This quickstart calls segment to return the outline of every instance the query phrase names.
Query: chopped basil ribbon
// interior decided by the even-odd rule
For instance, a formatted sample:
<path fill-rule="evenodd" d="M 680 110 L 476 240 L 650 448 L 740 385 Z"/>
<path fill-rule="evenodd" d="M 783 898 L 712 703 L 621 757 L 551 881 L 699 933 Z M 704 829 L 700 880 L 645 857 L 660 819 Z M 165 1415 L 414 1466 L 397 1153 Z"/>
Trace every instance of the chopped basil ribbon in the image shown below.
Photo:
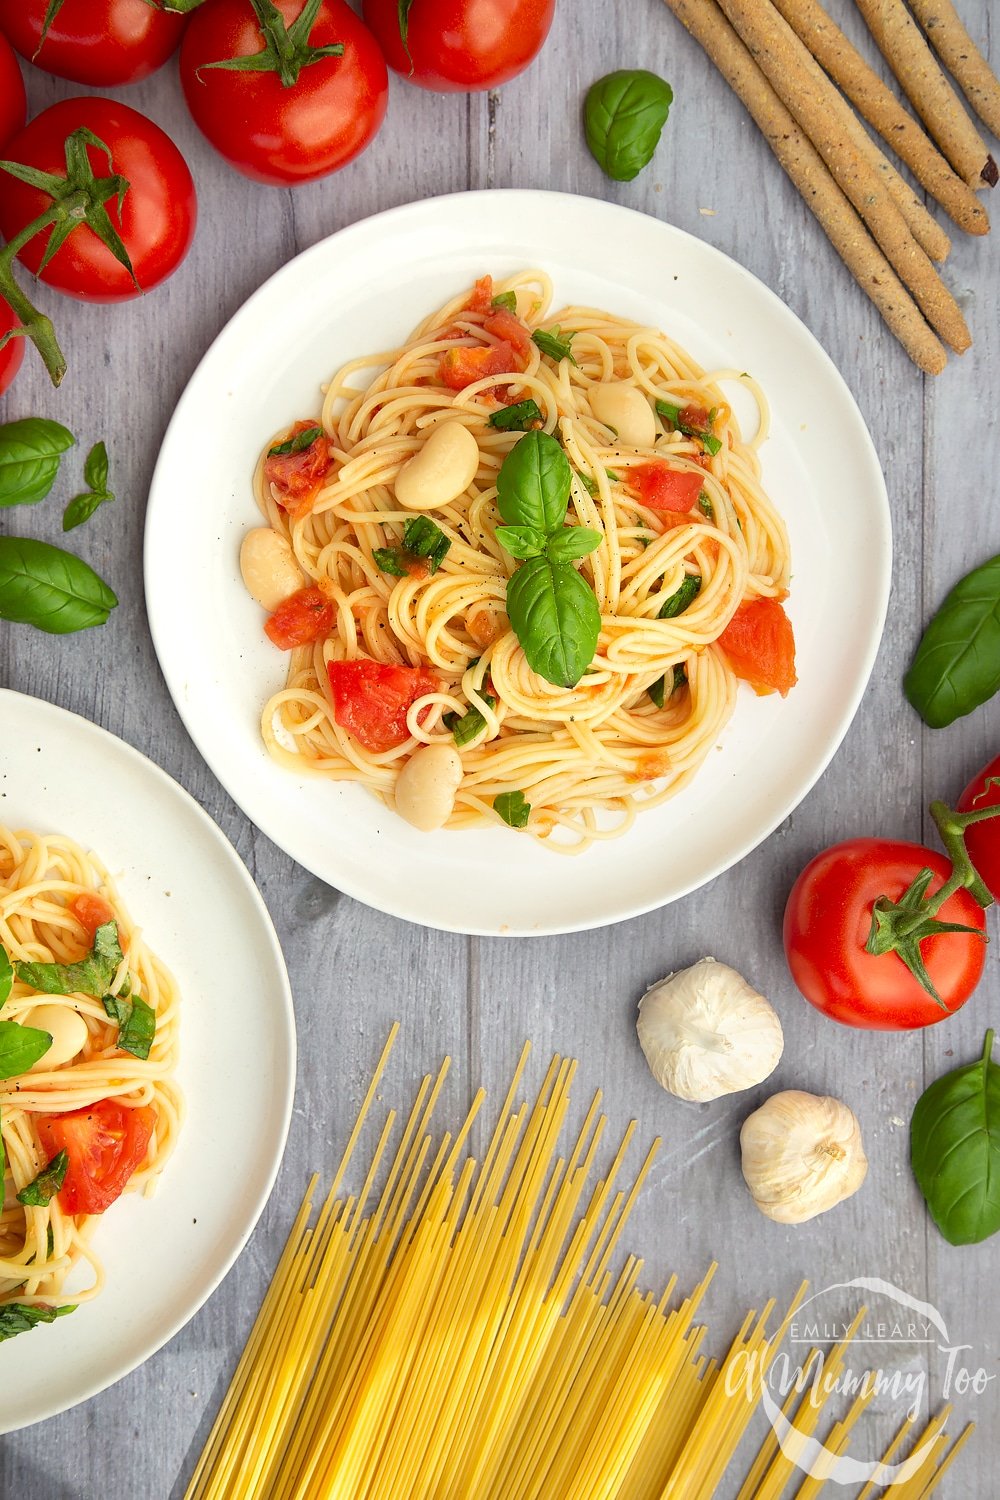
<path fill-rule="evenodd" d="M 522 829 L 526 827 L 530 818 L 531 807 L 520 790 L 497 794 L 493 801 L 493 807 L 504 822 L 514 829 Z"/>
<path fill-rule="evenodd" d="M 268 456 L 273 457 L 294 455 L 304 451 L 323 435 L 323 430 L 321 426 L 317 425 L 306 429 L 269 449 Z"/>
<path fill-rule="evenodd" d="M 551 331 L 539 330 L 532 334 L 533 341 L 542 353 L 548 356 L 558 363 L 566 357 L 575 366 L 577 362 L 571 350 L 571 342 L 576 336 L 576 332 L 561 333 L 560 328 L 557 324 Z"/>
<path fill-rule="evenodd" d="M 498 294 L 492 298 L 491 306 L 497 308 L 501 308 L 511 313 L 516 313 L 516 293 L 512 290 Z"/>
<path fill-rule="evenodd" d="M 702 576 L 695 574 L 686 575 L 676 591 L 668 597 L 659 610 L 657 618 L 662 619 L 674 618 L 682 613 L 697 596 L 702 586 Z"/>
<path fill-rule="evenodd" d="M 155 1012 L 142 997 L 135 995 L 131 1000 L 109 994 L 103 997 L 103 1004 L 108 1017 L 116 1023 L 119 1029 L 118 1048 L 142 1060 L 147 1059 L 155 1036 L 156 1024 Z"/>
<path fill-rule="evenodd" d="M 536 424 L 543 425 L 543 420 L 541 410 L 533 399 L 528 399 L 500 409 L 489 417 L 489 425 L 500 431 L 531 430 Z"/>
<path fill-rule="evenodd" d="M 648 689 L 648 695 L 658 709 L 663 709 L 665 701 L 665 676 L 660 676 Z M 685 668 L 682 664 L 676 664 L 673 669 L 672 677 L 671 698 L 687 681 L 687 676 Z"/>
<path fill-rule="evenodd" d="M 705 490 L 703 490 L 699 493 L 698 500 L 698 507 L 707 519 L 714 520 L 715 515 L 713 503 Z"/>
<path fill-rule="evenodd" d="M 478 708 L 472 707 L 463 715 L 452 712 L 446 713 L 443 717 L 443 724 L 452 731 L 456 745 L 461 749 L 473 741 L 486 726 L 487 721 Z M 492 709 L 497 705 L 497 699 L 489 693 L 481 693 L 481 699 Z"/>
<path fill-rule="evenodd" d="M 65 1149 L 59 1152 L 37 1175 L 33 1180 L 17 1193 L 17 1201 L 26 1206 L 45 1207 L 61 1189 L 64 1182 L 69 1163 L 68 1155 Z"/>
<path fill-rule="evenodd" d="M 100 925 L 96 930 L 92 949 L 84 959 L 72 964 L 17 962 L 14 966 L 17 977 L 32 988 L 47 994 L 65 995 L 77 993 L 100 999 L 109 990 L 124 956 L 119 942 L 117 924 L 112 920 Z"/>
<path fill-rule="evenodd" d="M 425 516 L 419 516 L 408 519 L 404 526 L 402 547 L 375 549 L 373 556 L 377 565 L 382 571 L 401 577 L 409 575 L 410 564 L 418 561 L 426 562 L 431 576 L 437 571 L 451 547 L 451 541 L 435 523 Z"/>
<path fill-rule="evenodd" d="M 721 450 L 722 442 L 709 430 L 695 427 L 680 420 L 683 407 L 661 399 L 655 402 L 656 412 L 677 431 L 701 441 L 705 449 L 711 456 L 715 456 Z M 712 412 L 718 412 L 715 407 Z"/>

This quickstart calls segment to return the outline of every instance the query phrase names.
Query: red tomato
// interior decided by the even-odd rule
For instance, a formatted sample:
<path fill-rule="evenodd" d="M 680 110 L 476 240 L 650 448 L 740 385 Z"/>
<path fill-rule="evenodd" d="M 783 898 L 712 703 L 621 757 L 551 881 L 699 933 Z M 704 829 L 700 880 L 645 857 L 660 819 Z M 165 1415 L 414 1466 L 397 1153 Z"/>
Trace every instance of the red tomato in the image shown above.
<path fill-rule="evenodd" d="M 49 0 L 0 0 L 0 27 L 20 54 L 51 74 L 85 84 L 101 87 L 132 83 L 149 76 L 169 59 L 180 41 L 185 17 L 168 13 L 144 0 L 63 0 L 42 42 L 43 28 Z"/>
<path fill-rule="evenodd" d="M 1000 816 L 969 826 L 965 832 L 965 842 L 970 859 L 996 900 L 1000 900 Z M 962 793 L 958 803 L 958 812 L 968 812 L 1000 804 L 1000 754 L 976 775 Z M 987 782 L 995 779 L 998 783 L 987 787 Z"/>
<path fill-rule="evenodd" d="M 277 186 L 313 181 L 346 165 L 371 143 L 384 117 L 389 90 L 385 62 L 371 33 L 343 0 L 322 0 L 308 41 L 314 48 L 342 42 L 345 53 L 304 64 L 295 82 L 285 87 L 276 72 L 212 69 L 208 64 L 262 52 L 264 43 L 260 25 L 248 0 L 209 0 L 192 14 L 180 52 L 181 81 L 193 119 L 217 151 L 236 169 L 256 181 Z M 302 0 L 275 0 L 283 19 L 290 25 L 302 11 Z"/>
<path fill-rule="evenodd" d="M 109 903 L 100 895 L 90 892 L 85 892 L 73 898 L 69 904 L 69 909 L 84 929 L 92 943 L 98 928 L 114 919 L 114 913 Z"/>
<path fill-rule="evenodd" d="M 528 328 L 517 316 L 502 307 L 491 312 L 484 322 L 485 331 L 501 341 L 510 344 L 520 353 L 525 353 L 530 349 L 532 340 Z"/>
<path fill-rule="evenodd" d="M 480 313 L 488 312 L 491 308 L 493 296 L 493 281 L 491 275 L 486 275 L 475 282 L 472 294 L 465 305 L 465 310 Z"/>
<path fill-rule="evenodd" d="M 264 464 L 264 480 L 271 486 L 277 503 L 296 518 L 308 513 L 332 466 L 327 438 L 320 428 L 319 435 L 308 446 L 296 452 L 283 453 L 269 452 Z M 300 421 L 295 423 L 286 442 L 293 442 L 300 434 L 317 429 L 318 423 L 308 421 Z"/>
<path fill-rule="evenodd" d="M 317 587 L 307 587 L 299 590 L 283 601 L 265 623 L 265 632 L 271 641 L 281 649 L 287 650 L 325 638 L 331 632 L 334 616 L 334 606 Z"/>
<path fill-rule="evenodd" d="M 691 471 L 673 468 L 664 462 L 658 461 L 634 467 L 628 470 L 625 478 L 628 485 L 637 495 L 643 505 L 650 509 L 683 512 L 691 511 L 696 504 L 703 485 L 702 476 Z"/>
<path fill-rule="evenodd" d="M 23 358 L 25 340 L 23 336 L 12 339 L 0 352 L 0 396 L 10 387 L 20 368 Z M 10 329 L 18 326 L 18 321 L 7 303 L 0 297 L 0 337 Z"/>
<path fill-rule="evenodd" d="M 923 940 L 920 952 L 933 984 L 945 1005 L 943 1009 L 924 989 L 895 952 L 875 956 L 866 951 L 874 903 L 882 895 L 896 902 L 924 867 L 934 872 L 930 895 L 939 889 L 952 870 L 949 861 L 941 854 L 918 845 L 884 839 L 858 838 L 832 846 L 812 860 L 793 885 L 784 916 L 784 949 L 794 981 L 806 999 L 825 1014 L 845 1024 L 878 1030 L 908 1030 L 933 1024 L 962 1007 L 978 982 L 985 963 L 985 939 L 973 933 L 937 933 Z M 964 889 L 954 893 L 938 912 L 938 919 L 983 928 L 984 911 Z"/>
<path fill-rule="evenodd" d="M 407 19 L 407 42 L 404 46 L 400 28 L 400 0 L 363 0 L 363 15 L 378 39 L 389 65 L 411 82 L 435 91 L 474 91 L 495 88 L 519 74 L 534 60 L 546 40 L 555 10 L 555 0 L 410 0 Z"/>
<path fill-rule="evenodd" d="M 0 148 L 5 147 L 7 142 L 24 126 L 27 115 L 26 93 L 20 68 L 15 55 L 5 36 L 0 32 Z M 3 0 L 0 0 L 0 24 L 3 24 Z"/>
<path fill-rule="evenodd" d="M 439 375 L 442 383 L 455 390 L 461 390 L 473 382 L 501 374 L 520 371 L 521 366 L 514 348 L 509 342 L 503 341 L 498 344 L 485 347 L 474 347 L 460 346 L 445 352 L 439 363 Z"/>
<path fill-rule="evenodd" d="M 780 603 L 772 598 L 761 598 L 740 605 L 732 619 L 718 639 L 737 677 L 750 683 L 759 696 L 778 691 L 784 698 L 798 680 L 795 671 L 795 645 L 792 625 Z"/>
<path fill-rule="evenodd" d="M 405 721 L 410 707 L 420 697 L 440 690 L 441 684 L 436 675 L 425 669 L 379 663 L 366 656 L 352 661 L 331 661 L 328 666 L 336 722 L 356 738 L 362 746 L 375 753 L 381 753 L 401 744 L 410 736 Z"/>
<path fill-rule="evenodd" d="M 42 1147 L 49 1161 L 63 1149 L 68 1153 L 69 1162 L 63 1186 L 58 1195 L 60 1205 L 67 1214 L 101 1214 L 120 1196 L 132 1175 L 144 1160 L 156 1122 L 156 1112 L 150 1107 L 129 1108 L 115 1099 L 108 1098 L 68 1114 L 36 1116 L 36 1123 Z"/>
<path fill-rule="evenodd" d="M 35 236 L 20 253 L 21 261 L 44 282 L 73 297 L 92 302 L 115 302 L 137 297 L 165 280 L 185 258 L 195 231 L 197 208 L 194 184 L 183 157 L 168 136 L 149 119 L 124 104 L 96 97 L 79 97 L 56 103 L 35 117 L 7 147 L 8 158 L 60 175 L 65 173 L 64 141 L 78 127 L 88 127 L 112 150 L 112 165 L 101 150 L 86 148 L 96 177 L 119 173 L 130 182 L 120 214 L 116 200 L 110 199 L 105 206 L 129 253 L 139 286 L 138 290 L 126 270 L 86 224 L 74 229 L 44 270 L 39 270 L 50 232 Z M 51 206 L 51 198 L 43 191 L 6 177 L 0 199 L 0 232 L 8 240 Z"/>

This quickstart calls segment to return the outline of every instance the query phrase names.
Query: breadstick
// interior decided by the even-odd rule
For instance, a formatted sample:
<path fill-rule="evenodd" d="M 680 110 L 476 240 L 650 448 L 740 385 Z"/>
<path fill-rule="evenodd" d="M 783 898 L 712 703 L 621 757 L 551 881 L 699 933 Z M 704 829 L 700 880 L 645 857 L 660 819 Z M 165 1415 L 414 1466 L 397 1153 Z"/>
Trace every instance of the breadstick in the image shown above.
<path fill-rule="evenodd" d="M 812 54 L 868 123 L 879 133 L 960 228 L 971 234 L 986 234 L 989 229 L 989 216 L 971 188 L 953 169 L 926 134 L 919 122 L 914 119 L 816 0 L 775 0 L 775 4 Z"/>
<path fill-rule="evenodd" d="M 962 89 L 973 108 L 994 135 L 1000 137 L 1000 83 L 963 24 L 950 0 L 911 0 L 911 7 L 937 53 Z"/>
<path fill-rule="evenodd" d="M 998 179 L 997 165 L 954 91 L 941 70 L 919 28 L 901 0 L 855 0 L 875 41 L 910 101 L 945 155 L 969 186 L 995 185 Z"/>
<path fill-rule="evenodd" d="M 910 358 L 927 374 L 939 374 L 946 366 L 946 352 L 807 137 L 802 132 L 713 0 L 664 0 L 667 5 L 697 41 L 744 104 L 771 149 L 859 286 L 864 290 Z"/>
<path fill-rule="evenodd" d="M 830 99 L 836 91 L 769 0 L 717 0 L 721 8 L 784 103 L 823 158 L 834 177 L 861 216 L 902 281 L 908 286 L 928 322 L 956 352 L 965 352 L 972 340 L 960 308 L 941 280 L 929 258 L 912 237 L 893 199 L 887 194 L 877 175 L 859 153 L 839 119 L 836 104 Z"/>

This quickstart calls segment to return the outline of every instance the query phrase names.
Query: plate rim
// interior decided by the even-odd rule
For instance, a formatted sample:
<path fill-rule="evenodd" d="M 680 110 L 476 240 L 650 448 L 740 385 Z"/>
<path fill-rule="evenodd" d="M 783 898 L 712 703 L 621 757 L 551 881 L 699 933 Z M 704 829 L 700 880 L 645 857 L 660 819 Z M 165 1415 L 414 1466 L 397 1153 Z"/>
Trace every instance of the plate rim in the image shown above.
<path fill-rule="evenodd" d="M 330 887 L 386 915 L 434 930 L 481 937 L 546 937 L 593 931 L 660 910 L 686 897 L 728 871 L 761 846 L 806 798 L 828 768 L 851 727 L 869 685 L 883 637 L 891 590 L 893 547 L 891 510 L 884 473 L 868 424 L 843 374 L 810 328 L 764 281 L 725 251 L 666 220 L 608 200 L 559 190 L 514 187 L 465 190 L 413 201 L 364 216 L 326 235 L 278 267 L 241 303 L 211 341 L 190 376 L 167 425 L 150 482 L 144 529 L 143 566 L 148 622 L 156 656 L 174 707 L 199 754 L 251 823 L 291 859 Z M 394 222 L 447 212 L 453 206 L 474 214 L 477 200 L 516 199 L 555 209 L 568 202 L 585 206 L 588 212 L 639 221 L 680 242 L 703 258 L 726 266 L 753 285 L 772 315 L 803 337 L 811 355 L 846 400 L 855 417 L 859 452 L 878 492 L 876 567 L 879 599 L 872 630 L 859 663 L 854 690 L 841 709 L 837 732 L 813 765 L 793 804 L 764 818 L 754 832 L 736 846 L 724 863 L 665 897 L 657 896 L 628 904 L 596 919 L 488 926 L 452 920 L 440 914 L 433 920 L 403 911 L 344 872 L 335 886 L 316 860 L 303 857 L 286 846 L 278 820 L 252 815 L 231 790 L 223 767 L 196 727 L 197 717 L 175 688 L 162 616 L 148 608 L 150 597 L 156 595 L 154 547 L 156 519 L 166 506 L 155 503 L 173 433 L 185 419 L 203 369 L 276 285 L 300 275 L 312 257 L 321 258 L 334 243 L 342 246 L 382 225 L 390 233 Z"/>
<path fill-rule="evenodd" d="M 22 712 L 36 713 L 56 726 L 68 719 L 75 730 L 112 746 L 161 789 L 178 796 L 232 866 L 241 886 L 262 919 L 261 931 L 275 960 L 282 1005 L 275 1008 L 282 1018 L 287 1051 L 287 1063 L 282 1080 L 284 1100 L 280 1120 L 263 1179 L 239 1233 L 212 1274 L 200 1286 L 176 1318 L 153 1334 L 143 1353 L 114 1367 L 113 1373 L 98 1373 L 81 1394 L 68 1402 L 58 1399 L 28 1419 L 10 1422 L 0 1409 L 0 1435 L 21 1431 L 72 1410 L 126 1378 L 164 1348 L 198 1314 L 231 1271 L 256 1228 L 272 1194 L 285 1153 L 293 1113 L 297 1066 L 297 1037 L 293 997 L 287 966 L 278 935 L 264 899 L 239 853 L 218 824 L 183 786 L 159 765 L 127 741 L 83 715 L 43 698 L 3 686 L 0 690 L 0 711 L 7 702 L 15 701 Z"/>

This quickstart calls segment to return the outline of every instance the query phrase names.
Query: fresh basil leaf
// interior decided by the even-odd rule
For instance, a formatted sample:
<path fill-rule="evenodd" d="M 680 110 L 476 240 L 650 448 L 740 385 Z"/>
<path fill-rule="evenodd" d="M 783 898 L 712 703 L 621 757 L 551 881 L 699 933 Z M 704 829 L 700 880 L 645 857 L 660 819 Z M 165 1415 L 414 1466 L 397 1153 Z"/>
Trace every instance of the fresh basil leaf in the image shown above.
<path fill-rule="evenodd" d="M 0 946 L 0 1009 L 5 1004 L 10 994 L 14 978 L 14 974 L 10 959 L 5 949 Z"/>
<path fill-rule="evenodd" d="M 590 476 L 578 471 L 577 476 L 591 497 L 596 497 L 599 493 L 599 486 L 596 480 Z"/>
<path fill-rule="evenodd" d="M 409 571 L 401 549 L 395 547 L 391 548 L 378 548 L 373 551 L 373 559 L 380 570 L 394 576 L 401 577 L 408 576 Z"/>
<path fill-rule="evenodd" d="M 524 563 L 507 584 L 507 608 L 511 623 L 530 667 L 547 681 L 568 688 L 576 685 L 592 661 L 600 632 L 601 616 L 594 592 L 570 563 L 551 562 L 545 557 L 536 557 Z"/>
<path fill-rule="evenodd" d="M 515 558 L 526 560 L 543 554 L 546 549 L 547 537 L 545 532 L 537 528 L 528 526 L 503 526 L 496 529 L 496 538 L 502 547 Z"/>
<path fill-rule="evenodd" d="M 671 429 L 677 429 L 679 425 L 680 414 L 682 409 L 680 405 L 668 401 L 664 399 L 656 399 L 655 404 L 655 411 L 670 425 Z"/>
<path fill-rule="evenodd" d="M 50 1307 L 15 1303 L 0 1304 L 0 1341 L 4 1341 L 44 1323 L 51 1323 L 63 1310 Z"/>
<path fill-rule="evenodd" d="M 566 357 L 575 366 L 577 362 L 571 350 L 571 342 L 576 336 L 575 331 L 562 334 L 557 324 L 551 331 L 539 330 L 532 334 L 532 339 L 541 352 L 551 358 L 558 363 Z"/>
<path fill-rule="evenodd" d="M 0 619 L 32 625 L 48 633 L 65 634 L 103 624 L 118 603 L 117 596 L 89 566 L 76 556 L 42 541 L 13 537 L 0 537 Z"/>
<path fill-rule="evenodd" d="M 321 426 L 315 425 L 274 446 L 268 450 L 268 456 L 272 457 L 293 455 L 303 452 L 322 436 L 323 430 Z"/>
<path fill-rule="evenodd" d="M 545 547 L 546 556 L 553 562 L 571 562 L 587 556 L 599 547 L 603 539 L 602 534 L 594 529 L 577 526 L 563 528 L 550 536 Z"/>
<path fill-rule="evenodd" d="M 48 1032 L 11 1021 L 0 1021 L 0 1079 L 15 1077 L 27 1072 L 50 1049 L 52 1038 Z"/>
<path fill-rule="evenodd" d="M 683 613 L 698 595 L 702 586 L 702 576 L 695 574 L 687 574 L 675 592 L 668 597 L 660 608 L 657 618 L 662 619 L 674 618 Z"/>
<path fill-rule="evenodd" d="M 706 491 L 702 490 L 699 494 L 697 503 L 699 508 L 704 516 L 710 520 L 714 520 L 715 514 L 713 503 Z"/>
<path fill-rule="evenodd" d="M 497 479 L 498 505 L 502 519 L 509 525 L 533 527 L 547 534 L 562 526 L 566 517 L 572 479 L 572 471 L 559 443 L 545 432 L 532 431 L 519 440 L 501 464 Z"/>
<path fill-rule="evenodd" d="M 0 425 L 0 506 L 38 503 L 49 493 L 59 470 L 62 454 L 76 442 L 74 436 L 59 423 L 44 418 L 28 418 Z"/>
<path fill-rule="evenodd" d="M 500 409 L 489 417 L 489 425 L 500 431 L 529 430 L 537 424 L 541 425 L 543 421 L 542 413 L 536 402 L 531 398 Z"/>
<path fill-rule="evenodd" d="M 967 574 L 952 588 L 924 633 L 903 684 L 909 701 L 928 726 L 940 729 L 977 708 L 1000 690 L 1000 556 L 996 556 Z"/>
<path fill-rule="evenodd" d="M 17 1201 L 26 1206 L 45 1207 L 61 1189 L 64 1182 L 69 1163 L 68 1153 L 63 1149 L 38 1173 L 34 1180 L 17 1193 Z"/>
<path fill-rule="evenodd" d="M 472 707 L 462 716 L 453 713 L 446 714 L 443 721 L 452 731 L 456 744 L 460 749 L 472 742 L 486 726 L 486 719 L 478 708 Z M 492 695 L 485 692 L 482 696 L 484 702 L 491 708 L 496 707 L 497 699 Z"/>
<path fill-rule="evenodd" d="M 648 689 L 648 695 L 658 709 L 663 709 L 665 701 L 665 676 L 661 675 Z"/>
<path fill-rule="evenodd" d="M 517 306 L 515 291 L 511 290 L 506 292 L 498 294 L 492 298 L 491 305 L 496 308 L 501 308 L 515 315 Z"/>
<path fill-rule="evenodd" d="M 89 492 L 78 495 L 68 503 L 63 516 L 62 529 L 67 532 L 86 522 L 103 503 L 115 499 L 112 495 L 105 493 Z"/>
<path fill-rule="evenodd" d="M 673 669 L 673 677 L 671 691 L 671 696 L 688 683 L 688 679 L 686 669 L 683 664 L 676 664 Z"/>
<path fill-rule="evenodd" d="M 630 181 L 651 161 L 674 99 L 670 85 L 656 75 L 646 70 L 621 70 L 605 76 L 592 85 L 586 96 L 584 114 L 586 140 L 592 155 L 608 176 L 617 181 Z"/>
<path fill-rule="evenodd" d="M 106 492 L 108 487 L 109 467 L 108 456 L 105 443 L 99 440 L 92 448 L 86 459 L 84 469 L 84 478 L 87 485 L 94 491 Z"/>
<path fill-rule="evenodd" d="M 130 1000 L 107 993 L 102 999 L 106 1014 L 119 1026 L 118 1048 L 142 1060 L 147 1059 L 155 1036 L 156 1024 L 155 1013 L 145 1000 L 137 994 Z"/>
<path fill-rule="evenodd" d="M 32 988 L 47 994 L 67 995 L 75 993 L 101 998 L 107 993 L 124 957 L 119 941 L 117 923 L 112 920 L 100 925 L 96 930 L 93 946 L 85 958 L 72 964 L 16 962 L 15 967 L 17 977 Z"/>
<path fill-rule="evenodd" d="M 65 533 L 86 522 L 102 504 L 115 501 L 116 496 L 108 489 L 108 458 L 105 444 L 99 441 L 91 450 L 85 463 L 84 474 L 85 481 L 90 487 L 90 492 L 77 495 L 67 506 L 63 517 L 62 528 Z"/>
<path fill-rule="evenodd" d="M 946 1074 L 928 1087 L 916 1104 L 911 1123 L 911 1166 L 935 1224 L 947 1241 L 954 1245 L 977 1243 L 1000 1231 L 1000 1066 L 991 1060 L 994 1032 L 989 1030 L 980 1060 Z"/>
<path fill-rule="evenodd" d="M 451 541 L 437 524 L 425 516 L 418 516 L 408 519 L 404 526 L 403 539 L 404 548 L 415 557 L 426 560 L 432 575 L 437 571 L 452 545 Z"/>
<path fill-rule="evenodd" d="M 522 829 L 527 826 L 532 808 L 520 790 L 497 794 L 493 801 L 493 807 L 506 824 L 515 829 Z"/>

